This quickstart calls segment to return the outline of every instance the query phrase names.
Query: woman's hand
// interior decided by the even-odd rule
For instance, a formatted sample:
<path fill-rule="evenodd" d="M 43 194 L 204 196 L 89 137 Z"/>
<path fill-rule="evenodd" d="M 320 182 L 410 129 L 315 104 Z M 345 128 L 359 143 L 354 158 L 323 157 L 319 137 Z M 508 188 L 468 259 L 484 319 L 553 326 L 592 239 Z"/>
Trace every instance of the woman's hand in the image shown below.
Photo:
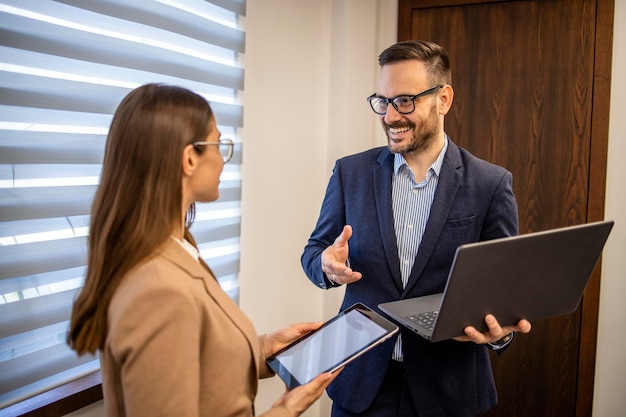
<path fill-rule="evenodd" d="M 285 408 L 295 417 L 299 416 L 313 404 L 322 394 L 326 388 L 335 378 L 339 374 L 343 368 L 342 368 L 332 373 L 322 373 L 307 384 L 298 387 L 291 390 L 287 390 L 283 395 L 271 408 L 281 407 Z"/>
<path fill-rule="evenodd" d="M 319 328 L 322 324 L 320 321 L 315 323 L 298 323 L 278 330 L 268 335 L 264 338 L 264 352 L 266 357 L 268 357 L 310 332 Z"/>

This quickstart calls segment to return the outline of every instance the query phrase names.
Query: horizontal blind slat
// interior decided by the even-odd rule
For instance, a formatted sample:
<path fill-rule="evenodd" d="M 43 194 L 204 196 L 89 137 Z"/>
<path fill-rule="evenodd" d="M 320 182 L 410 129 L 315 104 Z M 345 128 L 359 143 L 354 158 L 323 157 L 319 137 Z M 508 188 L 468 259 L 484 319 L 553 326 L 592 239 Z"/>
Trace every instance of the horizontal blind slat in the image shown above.
<path fill-rule="evenodd" d="M 86 273 L 86 266 L 82 265 L 77 267 L 58 270 L 53 270 L 22 276 L 0 279 L 0 294 L 13 293 L 27 289 L 49 286 L 55 287 L 59 283 L 64 284 L 68 281 L 80 281 L 81 287 Z"/>
<path fill-rule="evenodd" d="M 65 341 L 65 336 L 69 328 L 69 321 L 64 321 L 39 328 L 33 331 L 23 333 L 0 339 L 0 363 L 14 356 L 21 356 L 31 352 L 39 350 L 44 346 L 50 343 L 58 343 L 61 339 Z"/>
<path fill-rule="evenodd" d="M 92 135 L 73 133 L 42 132 L 7 130 L 0 130 L 0 164 L 102 164 L 106 139 L 106 135 Z"/>
<path fill-rule="evenodd" d="M 239 268 L 240 258 L 239 254 L 232 254 L 225 256 L 211 259 L 211 263 L 210 265 L 211 269 L 214 273 L 217 278 L 228 276 L 234 276 L 239 273 Z"/>
<path fill-rule="evenodd" d="M 16 389 L 20 387 L 63 371 L 71 367 L 94 360 L 94 357 L 90 355 L 79 357 L 63 342 L 48 348 L 4 362 L 0 362 L 0 392 L 8 392 Z"/>
<path fill-rule="evenodd" d="M 67 165 L 78 164 L 101 164 L 104 156 L 106 137 L 102 135 L 93 135 L 65 133 L 0 130 L 0 164 L 63 164 Z M 231 166 L 241 164 L 241 144 L 235 144 L 232 158 L 229 164 Z"/>
<path fill-rule="evenodd" d="M 100 135 L 104 132 L 106 135 L 112 118 L 112 114 L 103 114 L 58 110 L 45 108 L 14 106 L 10 104 L 6 105 L 0 102 L 0 120 L 6 122 L 17 124 L 29 124 L 34 125 L 27 129 L 33 131 L 44 129 L 48 131 L 65 133 L 69 131 L 71 133 L 70 129 L 83 128 L 89 132 L 82 132 Z"/>
<path fill-rule="evenodd" d="M 238 89 L 243 89 L 243 68 L 210 60 L 208 58 L 210 52 L 206 52 L 207 58 L 189 55 L 174 49 L 167 49 L 157 46 L 117 39 L 110 39 L 98 34 L 87 33 L 19 17 L 13 17 L 9 20 L 0 18 L 0 44 L 6 47 L 69 59 L 87 61 L 77 68 L 78 70 L 92 62 L 103 65 L 144 71 L 150 73 L 157 72 L 164 75 Z M 35 60 L 32 65 L 43 62 Z M 23 33 L 26 27 L 29 33 Z M 195 48 L 201 48 L 200 44 Z"/>
<path fill-rule="evenodd" d="M 213 241 L 238 237 L 240 234 L 240 226 L 239 219 L 228 219 L 219 221 L 195 222 L 190 230 L 194 237 L 198 241 Z"/>
<path fill-rule="evenodd" d="M 0 105 L 8 109 L 13 107 L 13 116 L 20 114 L 14 110 L 21 109 L 32 114 L 38 109 L 45 111 L 69 111 L 78 116 L 82 115 L 83 119 L 96 118 L 97 114 L 113 113 L 121 100 L 130 90 L 110 87 L 112 88 L 97 88 L 92 96 L 86 95 L 75 101 L 70 98 L 59 95 L 51 97 L 41 93 L 4 88 L 0 88 Z M 241 105 L 226 104 L 217 102 L 211 102 L 211 107 L 221 124 L 241 127 L 243 123 L 243 109 Z M 54 119 L 52 115 L 42 115 L 42 119 L 29 120 L 42 122 L 46 120 L 57 124 L 64 120 L 75 122 L 75 117 L 68 119 Z M 68 85 L 67 91 L 75 91 L 82 83 L 61 82 Z M 15 120 L 9 118 L 12 114 L 6 114 L 0 117 L 6 121 Z M 98 100 L 99 96 L 102 100 L 99 104 Z M 118 102 L 113 98 L 118 97 Z M 94 113 L 96 117 L 90 117 Z M 20 119 L 24 122 L 24 116 Z M 158 82 L 156 79 L 151 82 Z"/>
<path fill-rule="evenodd" d="M 37 218 L 84 215 L 89 214 L 96 186 L 83 186 L 35 188 L 9 189 L 0 189 L 0 221 L 10 221 Z"/>
<path fill-rule="evenodd" d="M 50 217 L 73 216 L 89 214 L 96 186 L 76 186 L 68 187 L 58 186 L 60 187 L 9 189 L 0 189 L 0 221 L 13 221 L 27 219 Z M 240 182 L 223 181 L 220 188 L 219 202 L 240 200 L 241 196 Z"/>
<path fill-rule="evenodd" d="M 86 262 L 86 254 L 87 242 L 85 237 L 77 237 L 77 238 L 38 242 L 18 245 L 4 246 L 0 246 L 0 280 L 13 277 L 17 277 L 28 276 L 49 271 L 61 270 L 83 266 Z"/>
<path fill-rule="evenodd" d="M 240 182 L 235 181 L 231 182 L 225 180 L 220 186 L 220 195 L 217 201 L 219 202 L 236 201 L 241 201 L 241 186 Z"/>
<path fill-rule="evenodd" d="M 82 0 L 45 2 L 38 0 L 3 0 L 4 4 L 14 7 L 5 13 L 17 18 L 26 15 L 34 21 L 52 22 L 61 26 L 71 26 L 75 29 L 87 32 L 101 32 L 115 37 L 117 32 L 128 34 L 148 34 L 151 40 L 160 40 L 159 35 L 152 31 L 163 29 L 167 32 L 185 34 L 187 44 L 204 43 L 209 47 L 218 46 L 227 51 L 244 52 L 244 31 L 233 26 L 233 21 L 221 23 L 218 20 L 237 20 L 236 16 L 231 14 L 229 19 L 224 15 L 224 19 L 207 19 L 200 15 L 210 14 L 211 2 L 196 2 L 196 8 L 182 7 L 173 7 L 161 2 L 148 2 L 106 1 Z"/>
<path fill-rule="evenodd" d="M 3 77 L 8 87 L 0 87 L 0 104 L 7 106 L 57 110 L 81 113 L 88 113 L 111 114 L 115 111 L 121 100 L 127 93 L 128 89 L 124 88 L 89 84 L 73 81 L 28 76 L 4 72 Z M 61 89 L 52 91 L 50 87 L 53 82 Z M 25 85 L 29 86 L 26 88 L 20 88 Z"/>
<path fill-rule="evenodd" d="M 62 185 L 65 186 L 72 186 L 96 184 L 100 175 L 101 168 L 100 164 L 12 164 L 8 166 L 11 170 L 12 176 L 7 176 L 6 172 L 2 172 L 2 188 L 6 188 L 6 180 L 13 180 L 12 186 L 16 189 L 32 187 L 53 187 Z M 3 170 L 7 165 L 0 165 Z"/>
<path fill-rule="evenodd" d="M 54 84 L 40 84 L 33 87 L 32 83 L 37 82 L 35 77 L 40 77 L 45 79 L 76 80 L 89 84 L 114 86 L 128 88 L 133 88 L 150 81 L 157 81 L 173 84 L 183 84 L 194 91 L 210 93 L 216 95 L 233 96 L 233 91 L 228 85 L 234 83 L 236 79 L 243 74 L 241 69 L 227 66 L 214 67 L 202 60 L 201 67 L 192 67 L 198 62 L 191 62 L 176 72 L 184 72 L 181 76 L 169 75 L 160 71 L 164 68 L 160 66 L 143 68 L 121 67 L 113 65 L 109 62 L 84 61 L 73 56 L 67 57 L 56 54 L 52 54 L 51 50 L 42 48 L 38 42 L 37 46 L 44 52 L 30 51 L 2 45 L 10 38 L 0 38 L 0 53 L 3 57 L 3 63 L 0 67 L 3 75 L 0 79 L 0 85 L 7 87 L 14 87 L 16 83 L 20 81 L 19 76 L 23 77 L 24 81 L 20 82 L 21 89 L 25 90 L 29 88 L 33 91 L 43 90 L 59 93 Z M 188 76 L 190 72 L 198 75 L 199 81 L 195 81 Z M 180 68 L 185 62 L 179 59 L 176 63 Z M 15 79 L 8 82 L 8 77 L 12 75 Z M 219 82 L 222 78 L 226 80 L 223 84 Z M 4 34 L 0 28 L 0 35 Z M 135 55 L 135 59 L 141 58 Z"/>
<path fill-rule="evenodd" d="M 73 238 L 83 231 L 86 234 L 89 223 L 89 215 L 81 216 L 50 217 L 12 222 L 0 222 L 0 245 L 4 246 L 8 246 L 16 244 L 23 244 L 35 241 L 53 240 L 52 235 L 57 239 Z"/>
<path fill-rule="evenodd" d="M 191 38 L 239 52 L 244 52 L 244 35 L 242 31 L 204 19 L 196 15 L 168 5 L 156 2 L 136 2 L 130 3 L 126 0 L 110 0 L 106 1 L 82 0 L 57 0 L 60 2 L 103 15 L 109 16 L 150 26 L 165 29 L 172 32 L 182 34 Z"/>
<path fill-rule="evenodd" d="M 246 4 L 245 0 L 211 0 L 210 2 L 218 6 L 231 11 L 240 15 L 245 16 L 246 14 Z"/>
<path fill-rule="evenodd" d="M 13 302 L 4 304 L 0 304 L 0 337 L 6 337 L 64 321 L 70 318 L 72 303 L 78 291 L 79 290 L 70 290 L 62 292 Z"/>

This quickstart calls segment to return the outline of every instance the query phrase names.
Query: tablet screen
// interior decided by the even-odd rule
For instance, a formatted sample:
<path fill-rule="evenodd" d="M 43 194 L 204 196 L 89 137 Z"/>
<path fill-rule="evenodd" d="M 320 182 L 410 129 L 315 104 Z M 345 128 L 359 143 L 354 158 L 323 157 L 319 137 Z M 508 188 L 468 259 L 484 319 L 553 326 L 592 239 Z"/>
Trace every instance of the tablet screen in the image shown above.
<path fill-rule="evenodd" d="M 390 337 L 398 331 L 398 327 L 367 307 L 361 304 L 356 304 L 340 313 L 317 330 L 308 334 L 266 360 L 268 364 L 283 380 L 290 389 L 309 382 L 321 373 L 334 371 L 356 357 Z"/>

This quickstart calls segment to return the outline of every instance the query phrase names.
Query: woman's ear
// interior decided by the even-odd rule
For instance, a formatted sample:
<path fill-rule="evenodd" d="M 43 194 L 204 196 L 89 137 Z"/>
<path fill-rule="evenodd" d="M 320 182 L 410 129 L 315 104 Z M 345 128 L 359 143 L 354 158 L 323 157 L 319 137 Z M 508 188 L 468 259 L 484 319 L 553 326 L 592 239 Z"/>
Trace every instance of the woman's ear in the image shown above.
<path fill-rule="evenodd" d="M 191 176 L 195 170 L 198 165 L 198 160 L 197 162 L 198 155 L 195 151 L 193 145 L 189 144 L 184 149 L 182 155 L 181 165 L 183 173 L 183 175 L 187 176 Z"/>

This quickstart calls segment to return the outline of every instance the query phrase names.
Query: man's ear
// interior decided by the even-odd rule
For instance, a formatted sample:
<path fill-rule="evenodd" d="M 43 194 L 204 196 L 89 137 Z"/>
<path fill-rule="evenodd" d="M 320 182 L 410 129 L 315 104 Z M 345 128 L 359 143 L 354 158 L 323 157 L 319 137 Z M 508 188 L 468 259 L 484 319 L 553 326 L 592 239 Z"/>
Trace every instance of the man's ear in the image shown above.
<path fill-rule="evenodd" d="M 446 115 L 450 109 L 453 101 L 454 92 L 451 86 L 446 84 L 441 90 L 439 94 L 439 110 L 442 115 Z"/>
<path fill-rule="evenodd" d="M 195 170 L 198 165 L 198 155 L 195 151 L 193 145 L 189 144 L 184 149 L 182 154 L 181 165 L 184 176 L 191 176 Z"/>

